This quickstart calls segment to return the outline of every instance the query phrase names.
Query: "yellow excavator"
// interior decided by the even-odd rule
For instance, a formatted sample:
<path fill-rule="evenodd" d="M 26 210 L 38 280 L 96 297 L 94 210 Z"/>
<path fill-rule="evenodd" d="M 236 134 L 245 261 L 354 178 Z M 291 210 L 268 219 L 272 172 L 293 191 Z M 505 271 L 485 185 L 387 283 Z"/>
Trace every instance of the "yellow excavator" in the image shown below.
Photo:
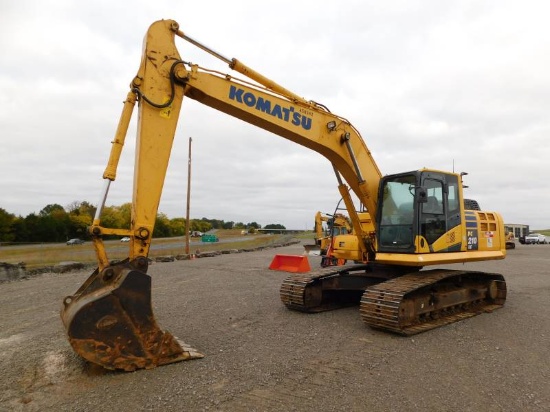
<path fill-rule="evenodd" d="M 347 216 L 341 213 L 329 214 L 324 214 L 321 212 L 317 212 L 315 216 L 315 242 L 320 247 L 321 255 L 325 255 L 329 246 L 331 238 L 335 236 L 347 234 L 352 232 L 351 222 Z M 323 222 L 327 223 L 326 231 L 323 227 Z"/>
<path fill-rule="evenodd" d="M 345 215 L 341 213 L 336 213 L 330 216 L 322 216 L 319 211 L 316 215 L 316 221 L 317 235 L 316 242 L 320 246 L 321 262 L 321 267 L 334 266 L 340 266 L 346 264 L 346 259 L 339 259 L 334 257 L 332 252 L 334 244 L 334 239 L 338 236 L 346 235 L 352 232 L 353 230 L 350 219 Z M 319 236 L 319 226 L 322 232 L 322 222 L 325 218 L 328 224 L 326 235 Z"/>
<path fill-rule="evenodd" d="M 462 175 L 437 170 L 425 169 L 382 175 L 363 139 L 348 120 L 331 112 L 322 104 L 302 98 L 235 59 L 229 59 L 184 34 L 174 20 L 161 20 L 152 24 L 146 34 L 141 64 L 128 92 L 103 176 L 105 182 L 90 232 L 99 266 L 75 293 L 64 298 L 61 316 L 71 347 L 84 359 L 109 369 L 136 370 L 204 356 L 158 326 L 151 308 L 151 277 L 147 274 L 149 249 L 182 101 L 186 97 L 269 131 L 321 154 L 330 161 L 352 224 L 359 264 L 288 275 L 279 292 L 283 304 L 290 309 L 311 313 L 359 303 L 363 322 L 374 328 L 406 335 L 416 333 L 501 307 L 506 300 L 506 284 L 502 275 L 477 271 L 440 269 L 424 270 L 427 266 L 505 258 L 504 223 L 499 213 L 464 209 Z M 111 182 L 115 180 L 119 161 L 131 116 L 137 102 L 138 118 L 131 224 L 127 230 L 101 226 L 101 217 Z M 220 59 L 242 78 L 201 67 L 183 60 L 174 44 L 176 35 Z M 114 264 L 109 260 L 102 238 L 105 234 L 130 237 L 128 259 Z M 351 193 L 365 206 L 371 218 L 363 223 L 354 208 Z"/>
<path fill-rule="evenodd" d="M 318 251 L 321 256 L 321 267 L 338 266 L 344 265 L 350 260 L 356 262 L 361 259 L 362 254 L 359 245 L 362 240 L 353 231 L 353 227 L 350 218 L 342 213 L 335 213 L 332 215 L 324 214 L 317 212 L 315 219 L 315 245 L 304 245 L 305 250 L 309 255 L 311 251 Z M 355 214 L 359 220 L 361 227 L 367 229 L 372 223 L 369 213 L 365 211 L 356 211 Z M 326 232 L 323 229 L 322 223 L 326 221 L 328 225 Z"/>
<path fill-rule="evenodd" d="M 304 245 L 306 252 L 316 252 L 322 256 L 326 255 L 334 236 L 342 235 L 353 232 L 350 219 L 342 213 L 327 214 L 319 211 L 315 214 L 314 231 L 314 245 Z"/>

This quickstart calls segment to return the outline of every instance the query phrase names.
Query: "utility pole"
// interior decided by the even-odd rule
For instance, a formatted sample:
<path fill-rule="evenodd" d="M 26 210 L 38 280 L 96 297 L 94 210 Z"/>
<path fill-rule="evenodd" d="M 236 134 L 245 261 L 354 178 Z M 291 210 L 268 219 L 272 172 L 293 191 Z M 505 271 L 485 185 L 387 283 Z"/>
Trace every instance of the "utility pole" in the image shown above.
<path fill-rule="evenodd" d="M 190 202 L 191 180 L 191 149 L 192 139 L 193 138 L 189 137 L 188 161 L 188 175 L 187 194 L 186 215 L 185 234 L 186 232 L 185 253 L 189 255 L 190 253 Z"/>

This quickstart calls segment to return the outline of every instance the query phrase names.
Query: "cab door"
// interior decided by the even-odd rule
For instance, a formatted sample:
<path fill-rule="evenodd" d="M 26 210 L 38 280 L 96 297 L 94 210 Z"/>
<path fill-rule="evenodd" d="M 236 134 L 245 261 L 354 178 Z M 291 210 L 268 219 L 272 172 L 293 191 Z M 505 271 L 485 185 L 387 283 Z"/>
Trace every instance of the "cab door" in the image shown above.
<path fill-rule="evenodd" d="M 434 172 L 423 172 L 421 178 L 421 185 L 426 194 L 426 201 L 420 204 L 419 213 L 419 231 L 420 239 L 419 250 L 425 250 L 426 244 L 431 252 L 447 252 L 456 250 L 460 250 L 460 241 L 461 237 L 457 230 L 450 230 L 459 226 L 461 221 L 458 185 L 458 180 L 457 175 Z"/>

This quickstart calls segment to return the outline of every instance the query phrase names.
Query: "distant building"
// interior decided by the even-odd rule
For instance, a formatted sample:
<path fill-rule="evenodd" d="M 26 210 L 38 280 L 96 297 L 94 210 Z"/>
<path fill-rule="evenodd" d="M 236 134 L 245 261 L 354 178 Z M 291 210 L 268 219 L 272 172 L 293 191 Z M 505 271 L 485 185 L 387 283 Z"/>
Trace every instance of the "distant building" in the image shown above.
<path fill-rule="evenodd" d="M 529 225 L 519 224 L 505 224 L 505 232 L 507 233 L 511 232 L 513 233 L 515 238 L 517 238 L 528 235 L 530 233 L 529 229 Z"/>

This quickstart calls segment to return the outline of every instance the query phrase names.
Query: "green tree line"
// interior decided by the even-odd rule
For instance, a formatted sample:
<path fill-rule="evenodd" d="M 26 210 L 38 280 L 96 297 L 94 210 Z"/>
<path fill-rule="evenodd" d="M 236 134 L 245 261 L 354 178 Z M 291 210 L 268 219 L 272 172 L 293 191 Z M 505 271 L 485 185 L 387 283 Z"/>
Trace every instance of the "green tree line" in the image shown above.
<path fill-rule="evenodd" d="M 92 224 L 96 209 L 93 205 L 86 201 L 75 201 L 66 207 L 56 204 L 51 204 L 44 207 L 38 214 L 32 213 L 24 217 L 12 214 L 0 207 L 0 243 L 64 242 L 72 238 L 86 239 L 88 236 L 87 227 Z M 110 228 L 130 228 L 131 210 L 131 203 L 126 203 L 120 206 L 109 206 L 104 208 L 101 217 L 101 225 Z M 186 224 L 185 218 L 168 218 L 164 213 L 157 213 L 153 237 L 172 237 L 184 235 Z M 212 229 L 229 229 L 233 228 L 246 229 L 258 229 L 262 227 L 254 221 L 246 224 L 239 222 L 227 222 L 217 219 L 190 219 L 190 231 L 206 232 Z"/>

